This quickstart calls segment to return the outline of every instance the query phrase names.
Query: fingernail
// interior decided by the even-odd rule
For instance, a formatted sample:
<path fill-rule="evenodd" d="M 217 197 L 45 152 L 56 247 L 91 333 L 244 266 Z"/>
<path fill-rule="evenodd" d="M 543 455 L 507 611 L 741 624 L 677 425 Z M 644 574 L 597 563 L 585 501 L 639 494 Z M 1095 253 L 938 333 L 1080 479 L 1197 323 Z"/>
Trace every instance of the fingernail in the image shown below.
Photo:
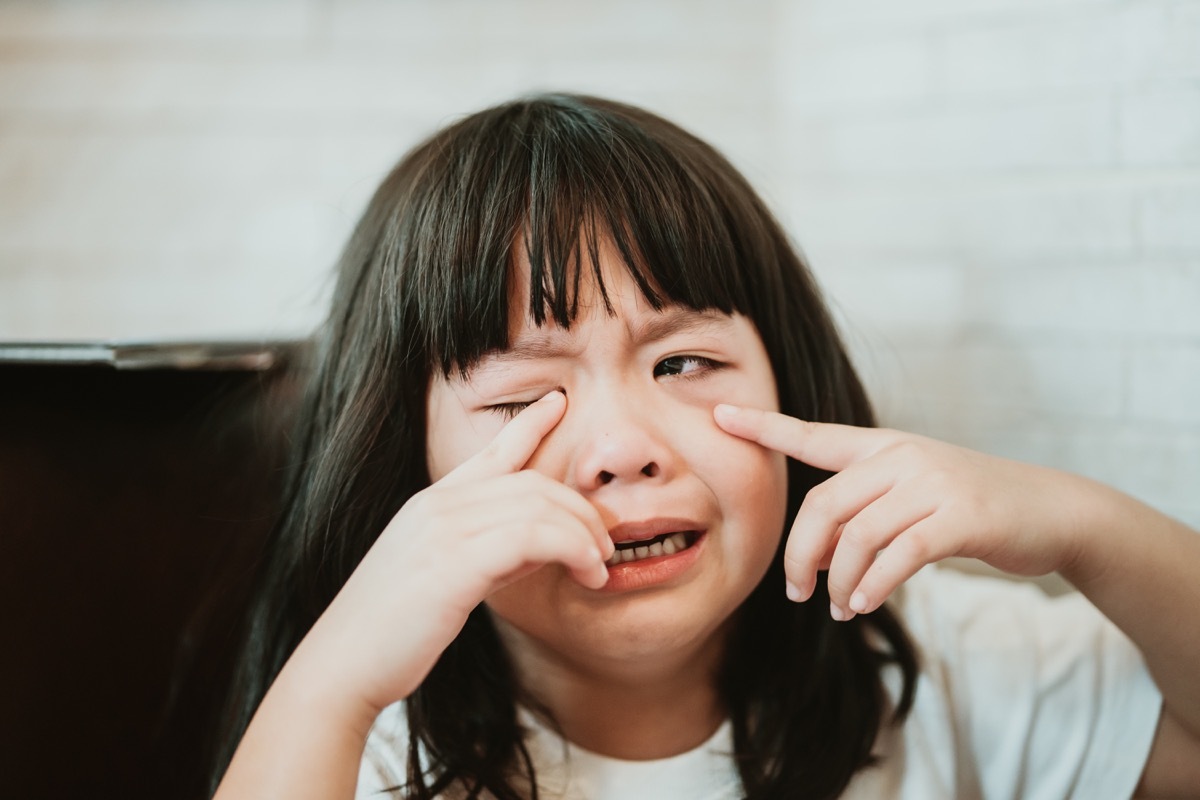
<path fill-rule="evenodd" d="M 786 583 L 786 594 L 789 599 L 794 602 L 799 602 L 803 599 L 801 591 L 795 584 L 788 580 Z"/>
<path fill-rule="evenodd" d="M 596 575 L 598 579 L 597 589 L 606 584 L 610 575 L 607 564 L 601 561 L 596 568 Z M 597 556 L 599 559 L 599 554 L 597 551 Z"/>
<path fill-rule="evenodd" d="M 845 611 L 835 604 L 831 602 L 831 617 L 836 621 L 847 621 L 855 616 L 855 613 Z"/>
<path fill-rule="evenodd" d="M 849 600 L 849 608 L 853 611 L 859 613 L 866 613 L 868 601 L 864 593 L 860 591 L 856 591 Z"/>
<path fill-rule="evenodd" d="M 738 407 L 724 403 L 714 406 L 714 413 L 718 418 L 729 419 L 735 416 L 740 410 Z"/>
<path fill-rule="evenodd" d="M 560 397 L 565 398 L 565 393 L 561 390 L 557 389 L 549 392 L 541 397 L 537 402 L 545 402 L 553 398 Z"/>
<path fill-rule="evenodd" d="M 800 597 L 800 601 L 806 601 L 811 598 L 815 589 L 815 577 L 805 582 L 799 590 Z"/>

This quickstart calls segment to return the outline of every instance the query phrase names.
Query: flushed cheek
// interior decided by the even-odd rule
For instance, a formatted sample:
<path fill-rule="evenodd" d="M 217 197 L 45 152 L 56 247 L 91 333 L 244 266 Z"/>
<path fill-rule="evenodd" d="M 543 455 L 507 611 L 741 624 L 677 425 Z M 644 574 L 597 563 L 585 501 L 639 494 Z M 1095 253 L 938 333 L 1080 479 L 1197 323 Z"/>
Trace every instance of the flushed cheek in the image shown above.
<path fill-rule="evenodd" d="M 784 527 L 787 497 L 787 472 L 785 455 L 747 443 L 735 441 L 727 443 L 707 462 L 713 466 L 700 475 L 717 497 L 725 519 L 736 539 L 724 543 L 736 549 L 761 547 L 767 558 L 773 554 Z M 755 559 L 764 558 L 756 549 Z"/>

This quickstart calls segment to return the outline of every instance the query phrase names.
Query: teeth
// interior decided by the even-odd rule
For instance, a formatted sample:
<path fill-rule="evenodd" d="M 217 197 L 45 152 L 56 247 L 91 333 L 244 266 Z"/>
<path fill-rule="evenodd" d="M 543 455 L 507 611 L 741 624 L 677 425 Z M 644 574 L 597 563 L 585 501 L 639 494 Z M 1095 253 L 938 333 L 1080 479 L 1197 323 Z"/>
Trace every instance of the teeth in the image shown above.
<path fill-rule="evenodd" d="M 608 566 L 615 566 L 622 563 L 642 560 L 647 558 L 673 554 L 688 548 L 688 534 L 684 532 L 677 532 L 660 541 L 653 542 L 652 544 L 626 548 L 619 548 L 615 550 L 613 556 L 606 562 Z"/>

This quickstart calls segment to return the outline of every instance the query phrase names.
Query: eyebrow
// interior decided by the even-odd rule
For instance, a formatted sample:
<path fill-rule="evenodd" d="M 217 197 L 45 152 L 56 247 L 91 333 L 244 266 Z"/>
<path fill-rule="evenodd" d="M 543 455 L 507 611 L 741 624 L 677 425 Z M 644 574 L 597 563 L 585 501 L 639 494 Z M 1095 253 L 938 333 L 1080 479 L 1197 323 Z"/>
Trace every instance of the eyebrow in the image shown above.
<path fill-rule="evenodd" d="M 645 319 L 628 326 L 631 340 L 640 345 L 657 342 L 675 335 L 689 333 L 719 334 L 727 329 L 731 321 L 730 315 L 713 309 L 697 310 L 677 305 L 649 315 Z M 470 372 L 486 371 L 490 367 L 517 362 L 556 358 L 574 354 L 577 350 L 569 345 L 570 334 L 559 329 L 539 329 L 523 335 L 508 348 L 485 354 Z"/>

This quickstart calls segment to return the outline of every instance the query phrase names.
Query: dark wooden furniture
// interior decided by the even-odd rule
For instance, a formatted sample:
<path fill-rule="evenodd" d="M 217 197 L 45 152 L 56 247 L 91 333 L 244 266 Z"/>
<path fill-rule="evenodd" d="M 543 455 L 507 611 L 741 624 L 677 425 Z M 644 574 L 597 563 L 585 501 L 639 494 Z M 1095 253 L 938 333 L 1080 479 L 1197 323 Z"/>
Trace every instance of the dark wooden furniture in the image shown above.
<path fill-rule="evenodd" d="M 110 363 L 38 363 L 38 359 L 0 360 L 0 764 L 5 797 L 203 798 L 214 719 L 229 671 L 237 626 L 256 557 L 273 519 L 281 461 L 281 432 L 296 394 L 286 366 L 296 347 L 276 344 L 250 359 L 182 360 L 183 367 L 142 359 L 139 369 L 118 369 Z"/>

